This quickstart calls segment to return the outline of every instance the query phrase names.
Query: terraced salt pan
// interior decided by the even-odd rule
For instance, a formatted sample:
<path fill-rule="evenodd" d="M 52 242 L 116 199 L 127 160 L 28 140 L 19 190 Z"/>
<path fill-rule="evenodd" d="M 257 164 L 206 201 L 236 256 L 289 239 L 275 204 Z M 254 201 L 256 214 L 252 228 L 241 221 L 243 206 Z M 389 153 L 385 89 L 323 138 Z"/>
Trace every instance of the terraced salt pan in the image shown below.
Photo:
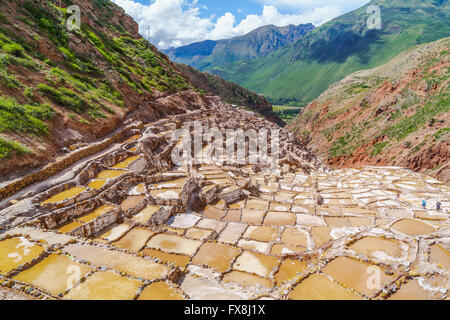
<path fill-rule="evenodd" d="M 265 217 L 264 222 L 265 225 L 281 226 L 294 225 L 296 221 L 296 217 L 295 214 L 288 212 L 268 212 Z"/>
<path fill-rule="evenodd" d="M 278 243 L 273 245 L 270 253 L 275 256 L 279 257 L 287 255 L 298 254 L 306 251 L 308 249 L 301 247 L 297 247 L 282 243 Z"/>
<path fill-rule="evenodd" d="M 408 251 L 408 247 L 407 245 L 396 240 L 391 240 L 369 236 L 370 237 L 365 237 L 359 240 L 349 247 L 357 252 L 369 257 L 373 257 L 378 258 L 385 261 L 389 261 L 396 260 L 401 258 L 405 259 Z"/>
<path fill-rule="evenodd" d="M 426 235 L 434 232 L 435 228 L 429 224 L 423 222 L 418 220 L 408 219 L 403 219 L 399 221 L 394 223 L 391 227 L 393 229 L 397 230 L 397 231 L 410 236 L 415 236 Z"/>
<path fill-rule="evenodd" d="M 181 191 L 180 189 L 164 189 L 160 190 L 152 190 L 150 191 L 150 195 L 155 198 L 158 198 L 166 200 L 175 199 L 179 199 L 179 198 Z"/>
<path fill-rule="evenodd" d="M 58 231 L 62 233 L 66 233 L 67 234 L 83 225 L 83 223 L 76 221 L 70 221 L 68 222 L 63 224 L 56 229 Z"/>
<path fill-rule="evenodd" d="M 309 247 L 308 235 L 307 234 L 304 230 L 302 230 L 295 228 L 287 227 L 289 228 L 285 228 L 283 232 L 281 237 L 281 241 L 289 245 L 291 245 L 297 247 Z"/>
<path fill-rule="evenodd" d="M 425 300 L 429 299 L 429 295 L 418 283 L 417 279 L 413 279 L 415 280 L 408 281 L 408 283 L 402 285 L 401 288 L 388 298 L 390 300 Z"/>
<path fill-rule="evenodd" d="M 312 227 L 311 229 L 311 233 L 316 247 L 320 247 L 328 241 L 332 240 L 332 238 L 330 235 L 331 229 L 332 228 L 319 226 L 320 227 Z"/>
<path fill-rule="evenodd" d="M 87 278 L 87 280 L 71 290 L 64 298 L 70 300 L 129 300 L 133 298 L 142 284 L 141 282 L 120 277 L 121 276 L 109 271 L 104 272 L 97 272 Z"/>
<path fill-rule="evenodd" d="M 97 175 L 96 179 L 114 179 L 126 173 L 128 171 L 120 170 L 106 170 L 101 172 Z"/>
<path fill-rule="evenodd" d="M 166 282 L 162 281 L 157 281 L 159 282 L 154 282 L 149 285 L 143 290 L 138 299 L 139 300 L 184 300 L 183 296 L 175 289 L 169 286 Z"/>
<path fill-rule="evenodd" d="M 275 267 L 279 264 L 279 260 L 274 257 L 248 251 L 244 251 L 236 260 L 233 265 L 233 269 L 250 273 L 254 273 L 262 277 L 267 278 Z"/>
<path fill-rule="evenodd" d="M 72 198 L 80 194 L 86 190 L 86 188 L 82 187 L 76 187 L 72 188 L 57 194 L 46 200 L 41 203 L 41 205 L 58 203 Z"/>
<path fill-rule="evenodd" d="M 200 217 L 193 214 L 179 214 L 169 220 L 169 225 L 174 228 L 190 228 L 194 226 L 201 218 Z"/>
<path fill-rule="evenodd" d="M 76 218 L 76 220 L 80 221 L 84 223 L 88 223 L 105 214 L 115 209 L 115 207 L 105 205 L 107 206 L 103 206 L 97 209 L 92 212 L 86 214 Z"/>
<path fill-rule="evenodd" d="M 139 157 L 141 156 L 133 156 L 126 159 L 122 162 L 117 164 L 114 166 L 112 167 L 115 169 L 126 169 L 131 164 L 135 161 L 141 158 Z"/>
<path fill-rule="evenodd" d="M 107 182 L 107 180 L 94 180 L 88 184 L 89 188 L 97 190 L 101 189 Z"/>
<path fill-rule="evenodd" d="M 369 285 L 367 284 L 372 284 L 370 277 L 373 273 L 369 267 L 379 268 L 380 282 L 380 286 L 384 286 L 395 279 L 395 276 L 387 275 L 382 268 L 376 266 L 372 266 L 369 264 L 345 257 L 338 257 L 327 264 L 327 265 L 322 271 L 337 281 L 346 285 L 349 287 L 369 296 L 373 295 L 377 290 L 376 286 Z"/>
<path fill-rule="evenodd" d="M 94 269 L 75 262 L 63 255 L 52 254 L 29 269 L 25 270 L 14 277 L 14 279 L 34 285 L 55 296 L 63 293 L 78 282 L 88 273 Z"/>
<path fill-rule="evenodd" d="M 139 139 L 141 136 L 142 135 L 135 135 L 129 138 L 129 139 L 124 142 L 122 143 L 124 144 L 128 144 L 126 143 L 132 142 Z"/>
<path fill-rule="evenodd" d="M 265 214 L 265 212 L 260 210 L 243 209 L 241 213 L 241 221 L 242 223 L 251 224 L 257 225 L 262 224 Z"/>
<path fill-rule="evenodd" d="M 165 278 L 168 274 L 169 270 L 167 266 L 153 262 L 147 259 L 136 257 L 122 252 L 109 250 L 95 246 L 82 245 L 76 244 L 72 244 L 65 247 L 63 250 L 79 259 L 89 261 L 94 265 L 101 267 L 105 266 L 112 269 L 129 274 L 135 277 L 140 277 L 148 280 L 161 279 Z"/>
<path fill-rule="evenodd" d="M 164 251 L 170 253 L 175 253 L 184 254 L 192 256 L 198 248 L 202 243 L 201 241 L 193 240 L 178 236 L 169 234 L 158 234 L 153 237 L 150 240 L 147 244 L 147 247 Z"/>
<path fill-rule="evenodd" d="M 136 207 L 145 199 L 145 195 L 139 195 L 135 196 L 130 196 L 125 199 L 121 204 L 121 209 L 124 211 L 128 211 L 126 210 L 132 209 Z"/>
<path fill-rule="evenodd" d="M 37 245 L 23 237 L 18 237 L 16 238 L 11 238 L 0 241 L 0 273 L 5 274 L 11 271 L 21 265 L 30 262 L 46 250 L 41 246 Z"/>
<path fill-rule="evenodd" d="M 182 188 L 186 183 L 188 179 L 186 178 L 179 178 L 181 179 L 171 180 L 173 181 L 162 182 L 157 184 L 149 185 L 149 189 L 153 190 L 162 189 L 175 189 Z"/>
<path fill-rule="evenodd" d="M 215 281 L 210 281 L 190 275 L 187 275 L 185 279 L 181 284 L 181 288 L 185 293 L 189 295 L 191 299 L 196 300 L 245 300 L 250 298 L 255 294 L 230 289 L 222 284 Z"/>
<path fill-rule="evenodd" d="M 149 223 L 150 220 L 156 212 L 158 212 L 161 208 L 160 206 L 148 205 L 147 205 L 145 209 L 144 209 L 140 212 L 132 217 L 131 220 L 144 224 L 144 225 Z"/>
<path fill-rule="evenodd" d="M 430 247 L 430 262 L 433 263 L 443 266 L 444 269 L 450 270 L 450 251 L 442 247 L 441 245 L 435 244 Z"/>
<path fill-rule="evenodd" d="M 213 231 L 209 230 L 202 229 L 198 228 L 192 228 L 188 230 L 187 229 L 186 236 L 196 240 L 202 240 L 206 239 L 212 235 Z"/>
<path fill-rule="evenodd" d="M 204 218 L 199 221 L 196 226 L 200 228 L 206 229 L 210 229 L 215 231 L 215 232 L 219 233 L 225 228 L 227 224 L 224 222 L 211 219 Z"/>
<path fill-rule="evenodd" d="M 344 227 L 342 228 L 332 228 L 331 232 L 330 230 L 330 235 L 334 240 L 339 239 L 343 237 L 350 236 L 357 233 L 361 232 L 365 229 L 361 227 Z"/>
<path fill-rule="evenodd" d="M 251 287 L 253 286 L 264 287 L 268 288 L 272 287 L 272 282 L 268 279 L 244 272 L 238 271 L 232 271 L 232 272 L 225 274 L 223 278 L 223 281 L 227 283 L 234 283 L 238 284 L 243 287 Z"/>
<path fill-rule="evenodd" d="M 97 236 L 99 238 L 108 241 L 114 241 L 121 237 L 124 234 L 130 229 L 130 225 L 126 224 L 114 224 L 99 232 Z"/>
<path fill-rule="evenodd" d="M 268 226 L 249 226 L 244 235 L 244 238 L 247 238 L 251 240 L 263 241 L 267 242 L 271 241 L 276 240 L 279 234 L 279 232 L 277 228 Z"/>
<path fill-rule="evenodd" d="M 136 252 L 140 251 L 144 247 L 148 240 L 148 239 L 155 233 L 149 230 L 140 228 L 136 227 L 138 228 L 134 228 L 130 231 L 123 237 L 119 240 L 113 243 L 116 246 L 130 250 Z"/>
<path fill-rule="evenodd" d="M 220 234 L 219 238 L 218 236 L 218 241 L 230 244 L 235 244 L 241 237 L 247 227 L 247 225 L 239 223 L 230 222 L 227 225 Z"/>
<path fill-rule="evenodd" d="M 220 272 L 225 272 L 230 266 L 233 259 L 240 253 L 239 249 L 233 247 L 218 243 L 211 242 L 207 242 L 202 245 L 197 253 L 192 260 L 193 263 L 201 265 L 205 265 L 216 270 Z"/>
<path fill-rule="evenodd" d="M 142 183 L 134 187 L 130 190 L 129 195 L 141 195 L 145 193 L 146 191 L 145 185 L 146 184 Z"/>
<path fill-rule="evenodd" d="M 327 276 L 320 274 L 313 274 L 304 280 L 291 291 L 288 296 L 290 299 L 297 300 L 361 300 L 361 297 L 353 293 L 338 285 L 331 280 Z"/>
<path fill-rule="evenodd" d="M 237 245 L 243 249 L 247 249 L 255 251 L 264 254 L 269 254 L 270 249 L 270 245 L 269 243 L 251 240 L 247 240 L 241 239 L 238 243 Z"/>
<path fill-rule="evenodd" d="M 293 280 L 294 279 L 300 274 L 304 272 L 307 268 L 308 263 L 302 261 L 291 259 L 285 259 L 281 264 L 278 271 L 277 272 L 274 277 L 277 283 L 277 284 L 281 284 L 287 281 Z"/>

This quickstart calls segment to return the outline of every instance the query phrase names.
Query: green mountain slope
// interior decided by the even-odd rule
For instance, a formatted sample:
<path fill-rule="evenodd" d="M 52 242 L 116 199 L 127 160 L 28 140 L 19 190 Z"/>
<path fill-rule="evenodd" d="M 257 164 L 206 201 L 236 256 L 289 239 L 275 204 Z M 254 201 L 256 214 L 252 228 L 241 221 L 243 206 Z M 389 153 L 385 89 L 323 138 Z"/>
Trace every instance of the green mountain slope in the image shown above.
<path fill-rule="evenodd" d="M 291 101 L 302 104 L 312 101 L 331 84 L 358 70 L 375 67 L 387 62 L 401 52 L 415 45 L 436 40 L 450 35 L 450 2 L 443 0 L 374 0 L 363 7 L 335 19 L 310 32 L 298 41 L 265 57 L 248 61 L 242 61 L 206 69 L 211 72 L 266 96 L 274 103 L 285 103 Z M 381 9 L 382 30 L 368 30 L 367 25 L 367 9 L 369 5 L 379 5 Z"/>
<path fill-rule="evenodd" d="M 278 27 L 273 25 L 269 25 L 258 28 L 247 34 L 230 39 L 215 41 L 208 40 L 177 48 L 171 49 L 165 51 L 173 61 L 180 63 L 187 64 L 201 70 L 237 61 L 248 60 L 266 56 L 271 53 L 296 41 L 315 28 L 313 24 L 291 25 L 283 27 Z"/>

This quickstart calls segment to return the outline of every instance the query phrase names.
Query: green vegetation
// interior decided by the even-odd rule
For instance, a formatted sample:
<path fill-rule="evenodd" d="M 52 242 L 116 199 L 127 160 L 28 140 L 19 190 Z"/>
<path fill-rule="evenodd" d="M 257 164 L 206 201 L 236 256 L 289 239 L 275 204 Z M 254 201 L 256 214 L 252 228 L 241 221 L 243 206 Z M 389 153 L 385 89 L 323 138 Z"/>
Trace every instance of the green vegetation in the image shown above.
<path fill-rule="evenodd" d="M 327 139 L 329 141 L 331 141 L 333 138 L 335 132 L 341 129 L 344 123 L 342 122 L 339 123 L 331 127 L 326 129 L 321 132 Z"/>
<path fill-rule="evenodd" d="M 370 156 L 373 157 L 379 155 L 383 150 L 383 149 L 389 145 L 389 143 L 388 141 L 384 141 L 382 142 L 376 143 L 373 147 L 372 152 L 371 150 Z"/>
<path fill-rule="evenodd" d="M 51 87 L 42 83 L 38 85 L 39 91 L 44 95 L 48 96 L 50 98 L 56 103 L 62 106 L 65 106 L 78 113 L 81 113 L 87 109 L 88 104 L 84 99 L 80 97 L 80 95 L 73 91 L 64 87 L 57 88 Z"/>
<path fill-rule="evenodd" d="M 409 135 L 415 132 L 421 128 L 431 119 L 436 116 L 450 111 L 450 93 L 445 90 L 436 96 L 423 107 L 419 107 L 415 114 L 409 117 L 404 118 L 399 122 L 384 131 L 383 134 L 385 134 L 392 138 L 396 139 L 397 141 L 401 141 Z"/>
<path fill-rule="evenodd" d="M 443 128 L 439 129 L 434 135 L 434 139 L 436 140 L 438 140 L 442 137 L 448 134 L 449 132 L 450 134 L 450 128 Z"/>
<path fill-rule="evenodd" d="M 329 157 L 332 158 L 353 153 L 361 143 L 361 138 L 364 128 L 360 126 L 355 126 L 352 131 L 340 137 L 335 141 L 333 142 L 332 146 L 329 150 Z"/>
<path fill-rule="evenodd" d="M 228 80 L 265 95 L 272 102 L 282 99 L 296 102 L 300 104 L 308 103 L 316 98 L 333 83 L 356 71 L 376 67 L 389 61 L 401 52 L 419 44 L 450 36 L 450 1 L 396 0 L 373 0 L 362 8 L 346 14 L 320 26 L 292 45 L 282 48 L 265 57 L 215 66 L 205 66 L 202 70 L 211 72 Z M 368 15 L 367 6 L 372 4 L 380 5 L 384 27 L 380 30 L 368 30 L 366 23 Z M 367 90 L 363 86 L 350 88 L 349 95 Z"/>
<path fill-rule="evenodd" d="M 6 70 L 0 70 L 0 79 L 2 84 L 6 87 L 11 89 L 15 88 L 19 88 L 21 85 L 20 81 L 13 75 L 8 73 Z"/>
<path fill-rule="evenodd" d="M 24 52 L 24 48 L 20 45 L 16 43 L 12 43 L 10 44 L 5 44 L 2 46 L 2 50 L 7 53 L 13 55 L 17 57 L 24 57 L 25 53 Z"/>
<path fill-rule="evenodd" d="M 9 157 L 15 152 L 19 154 L 20 155 L 26 154 L 31 152 L 30 149 L 17 142 L 6 139 L 4 137 L 0 136 L 0 160 Z"/>
<path fill-rule="evenodd" d="M 288 123 L 298 115 L 302 109 L 302 108 L 287 106 L 274 105 L 273 107 L 273 111 L 283 120 L 287 123 Z"/>
<path fill-rule="evenodd" d="M 54 114 L 54 110 L 49 106 L 44 104 L 26 105 L 21 105 L 13 98 L 0 97 L 0 132 L 7 131 L 13 131 L 39 135 L 44 135 L 49 131 L 45 121 L 53 118 Z"/>

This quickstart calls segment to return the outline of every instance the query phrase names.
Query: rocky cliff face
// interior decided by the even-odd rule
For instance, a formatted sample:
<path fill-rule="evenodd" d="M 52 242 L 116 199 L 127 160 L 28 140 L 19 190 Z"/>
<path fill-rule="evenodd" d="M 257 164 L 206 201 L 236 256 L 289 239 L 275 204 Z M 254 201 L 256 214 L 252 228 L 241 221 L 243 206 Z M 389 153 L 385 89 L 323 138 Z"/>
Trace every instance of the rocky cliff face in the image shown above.
<path fill-rule="evenodd" d="M 450 138 L 449 59 L 450 39 L 446 38 L 435 42 L 416 47 L 401 54 L 387 64 L 376 69 L 358 72 L 333 85 L 316 100 L 307 106 L 289 128 L 305 141 L 312 149 L 328 158 L 329 164 L 339 167 L 356 167 L 366 164 L 403 166 L 417 171 L 429 173 L 448 183 L 450 176 L 450 170 L 448 166 Z"/>

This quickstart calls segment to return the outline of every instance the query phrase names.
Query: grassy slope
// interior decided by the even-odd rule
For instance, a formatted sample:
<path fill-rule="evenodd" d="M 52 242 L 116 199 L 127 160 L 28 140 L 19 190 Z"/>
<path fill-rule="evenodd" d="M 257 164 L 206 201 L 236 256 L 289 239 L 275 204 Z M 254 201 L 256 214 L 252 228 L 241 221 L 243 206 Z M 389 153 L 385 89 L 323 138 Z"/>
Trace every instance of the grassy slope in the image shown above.
<path fill-rule="evenodd" d="M 433 41 L 450 35 L 450 2 L 441 0 L 374 0 L 369 4 L 359 9 L 331 21 L 314 30 L 293 45 L 275 52 L 267 57 L 249 61 L 238 62 L 220 67 L 210 68 L 211 72 L 245 87 L 265 95 L 274 102 L 284 103 L 294 101 L 301 105 L 313 100 L 331 84 L 358 70 L 375 67 L 387 62 L 401 52 L 417 44 Z M 366 25 L 367 15 L 367 6 L 371 4 L 380 5 L 383 25 L 382 30 L 367 30 Z"/>
<path fill-rule="evenodd" d="M 0 17 L 0 159 L 33 152 L 34 145 L 42 144 L 46 149 L 49 136 L 49 128 L 58 118 L 80 123 L 79 128 L 85 126 L 99 129 L 109 118 L 120 117 L 131 108 L 130 97 L 149 96 L 155 91 L 164 92 L 173 92 L 191 87 L 180 71 L 152 46 L 132 29 L 134 22 L 129 18 L 125 19 L 117 16 L 123 11 L 107 0 L 72 1 L 63 0 L 64 7 L 73 3 L 80 5 L 83 13 L 81 30 L 70 32 L 61 24 L 60 9 L 49 1 L 22 1 L 14 0 L 0 6 L 3 12 Z M 23 141 L 28 141 L 28 146 L 22 145 Z"/>

